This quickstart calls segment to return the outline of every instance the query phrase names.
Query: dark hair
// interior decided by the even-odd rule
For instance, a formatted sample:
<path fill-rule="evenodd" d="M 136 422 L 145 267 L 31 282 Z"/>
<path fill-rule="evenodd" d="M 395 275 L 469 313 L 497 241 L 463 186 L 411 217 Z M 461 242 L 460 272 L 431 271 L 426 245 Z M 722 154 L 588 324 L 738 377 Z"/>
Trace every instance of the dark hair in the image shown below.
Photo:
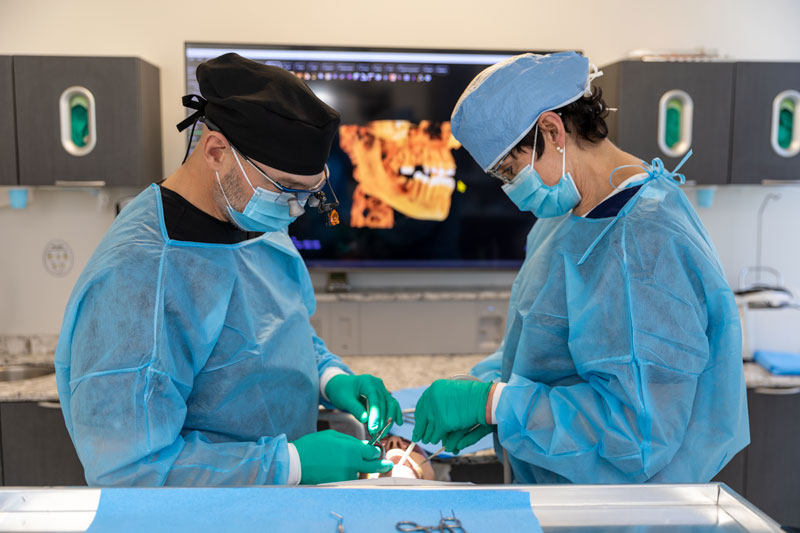
<path fill-rule="evenodd" d="M 576 142 L 580 145 L 584 143 L 595 144 L 608 137 L 608 128 L 605 119 L 610 111 L 602 97 L 602 89 L 596 86 L 592 95 L 582 97 L 576 101 L 554 111 L 561 117 L 567 133 L 575 133 Z M 524 148 L 532 148 L 533 146 L 536 128 L 534 126 L 510 152 L 517 153 Z M 544 150 L 544 141 L 543 136 L 539 134 L 536 149 L 537 157 L 541 157 Z"/>

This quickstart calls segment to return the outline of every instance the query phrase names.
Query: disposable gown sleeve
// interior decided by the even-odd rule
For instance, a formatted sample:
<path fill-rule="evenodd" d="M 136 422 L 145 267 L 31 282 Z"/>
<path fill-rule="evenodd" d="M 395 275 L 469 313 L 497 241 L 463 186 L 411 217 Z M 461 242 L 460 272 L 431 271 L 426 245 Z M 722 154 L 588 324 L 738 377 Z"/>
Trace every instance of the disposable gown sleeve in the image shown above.
<path fill-rule="evenodd" d="M 505 340 L 503 340 L 498 348 L 495 352 L 476 364 L 468 373 L 485 382 L 495 382 L 501 380 L 501 374 L 503 353 L 505 345 Z"/>
<path fill-rule="evenodd" d="M 323 340 L 314 333 L 312 337 L 315 351 L 319 376 L 321 377 L 324 372 L 329 368 L 338 368 L 350 374 L 353 373 L 341 359 L 341 358 L 330 351 Z"/>
<path fill-rule="evenodd" d="M 682 444 L 690 419 L 699 377 L 710 357 L 705 300 L 724 296 L 704 293 L 705 275 L 718 276 L 712 259 L 691 251 L 692 245 L 673 241 L 666 244 L 648 275 L 630 272 L 621 262 L 596 268 L 591 275 L 579 274 L 575 265 L 567 265 L 566 275 L 570 352 L 582 381 L 564 386 L 549 386 L 513 372 L 499 400 L 497 412 L 499 440 L 503 448 L 516 458 L 555 473 L 575 483 L 645 482 L 668 464 Z M 526 349 L 536 349 L 535 338 L 525 343 Z"/>
<path fill-rule="evenodd" d="M 149 291 L 130 289 L 146 285 L 142 272 L 134 272 L 127 276 L 109 274 L 94 283 L 68 307 L 66 323 L 72 325 L 61 333 L 73 356 L 68 385 L 59 383 L 62 402 L 76 449 L 85 469 L 86 480 L 90 486 L 206 486 L 284 484 L 288 481 L 289 467 L 288 443 L 284 435 L 262 437 L 252 442 L 213 442 L 197 431 L 184 432 L 188 396 L 192 387 L 195 366 L 202 365 L 203 351 L 213 348 L 213 334 L 204 339 L 192 338 L 201 328 L 178 331 L 175 325 L 163 320 L 158 297 Z M 213 309 L 186 308 L 198 325 L 203 319 L 210 320 Z"/>

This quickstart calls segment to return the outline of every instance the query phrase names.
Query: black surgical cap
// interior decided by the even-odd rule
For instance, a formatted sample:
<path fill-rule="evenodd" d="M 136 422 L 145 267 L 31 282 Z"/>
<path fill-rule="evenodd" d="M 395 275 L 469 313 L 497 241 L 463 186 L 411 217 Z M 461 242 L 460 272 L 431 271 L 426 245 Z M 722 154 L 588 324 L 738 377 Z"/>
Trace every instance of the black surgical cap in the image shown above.
<path fill-rule="evenodd" d="M 252 159 L 288 173 L 310 175 L 322 172 L 329 155 L 331 145 L 340 121 L 340 115 L 316 96 L 303 81 L 284 69 L 252 61 L 233 53 L 228 53 L 198 65 L 196 72 L 202 98 L 191 95 L 184 97 L 183 104 L 198 111 L 177 126 L 180 131 L 204 115 L 212 129 L 219 129 L 237 150 Z"/>

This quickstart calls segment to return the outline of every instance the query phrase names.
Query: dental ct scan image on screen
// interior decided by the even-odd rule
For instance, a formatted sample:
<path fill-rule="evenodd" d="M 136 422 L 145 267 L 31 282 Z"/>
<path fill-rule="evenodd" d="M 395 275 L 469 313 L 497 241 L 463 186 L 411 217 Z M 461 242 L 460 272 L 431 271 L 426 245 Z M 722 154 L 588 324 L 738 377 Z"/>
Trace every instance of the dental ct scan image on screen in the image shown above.
<path fill-rule="evenodd" d="M 288 228 L 293 241 L 310 267 L 337 268 L 396 268 L 415 267 L 448 268 L 517 268 L 524 258 L 526 237 L 535 220 L 532 214 L 520 212 L 501 190 L 501 183 L 485 174 L 450 132 L 450 115 L 461 93 L 478 73 L 490 65 L 522 52 L 374 49 L 284 46 L 256 46 L 186 43 L 186 93 L 200 94 L 194 72 L 199 63 L 232 51 L 250 59 L 287 69 L 306 82 L 316 95 L 341 114 L 341 124 L 329 157 L 330 183 L 339 201 L 340 224 L 329 228 L 311 207 Z M 197 128 L 193 142 L 200 138 Z"/>

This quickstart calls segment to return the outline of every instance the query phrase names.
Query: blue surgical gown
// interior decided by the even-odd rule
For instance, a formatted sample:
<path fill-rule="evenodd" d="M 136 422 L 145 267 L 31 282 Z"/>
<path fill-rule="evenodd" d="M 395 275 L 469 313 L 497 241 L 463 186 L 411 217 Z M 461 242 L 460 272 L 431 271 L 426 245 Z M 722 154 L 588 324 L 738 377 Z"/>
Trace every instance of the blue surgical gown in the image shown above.
<path fill-rule="evenodd" d="M 333 366 L 348 370 L 314 333 L 309 320 L 316 306 L 308 271 L 286 232 L 276 232 L 233 245 L 175 241 L 167 238 L 159 190 L 154 184 L 136 197 L 119 215 L 83 270 L 68 303 L 55 358 L 59 396 L 68 429 L 91 486 L 213 486 L 287 483 L 289 466 L 288 442 L 315 431 L 320 400 L 319 379 L 325 369 Z"/>
<path fill-rule="evenodd" d="M 712 243 L 687 198 L 672 179 L 658 174 L 652 176 L 614 218 L 589 219 L 571 215 L 537 221 L 529 234 L 525 260 L 512 288 L 505 338 L 499 350 L 474 367 L 472 373 L 482 379 L 506 382 L 497 407 L 497 444 L 506 450 L 517 483 L 680 483 L 709 481 L 750 440 L 741 354 L 742 340 L 737 308 Z"/>

